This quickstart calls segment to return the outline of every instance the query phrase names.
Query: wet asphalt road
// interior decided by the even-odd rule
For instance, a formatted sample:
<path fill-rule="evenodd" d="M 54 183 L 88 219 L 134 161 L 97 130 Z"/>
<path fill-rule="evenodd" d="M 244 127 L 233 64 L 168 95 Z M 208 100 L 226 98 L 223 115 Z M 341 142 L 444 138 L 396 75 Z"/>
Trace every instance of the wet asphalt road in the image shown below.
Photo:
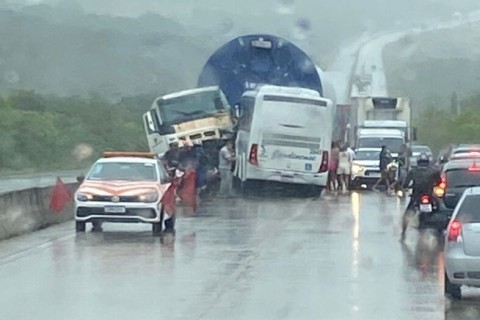
<path fill-rule="evenodd" d="M 400 216 L 405 204 L 396 198 L 370 192 L 335 197 L 329 196 L 314 200 L 285 195 L 204 202 L 202 212 L 195 216 L 182 216 L 177 221 L 176 237 L 152 238 L 149 225 L 105 225 L 104 234 L 90 233 L 75 235 L 73 223 L 67 223 L 0 243 L 0 309 L 2 319 L 250 319 L 444 319 L 443 277 L 441 255 L 433 248 L 436 241 L 418 241 L 418 232 L 410 231 L 404 246 L 398 242 Z M 452 304 L 449 316 L 465 313 L 465 306 Z"/>

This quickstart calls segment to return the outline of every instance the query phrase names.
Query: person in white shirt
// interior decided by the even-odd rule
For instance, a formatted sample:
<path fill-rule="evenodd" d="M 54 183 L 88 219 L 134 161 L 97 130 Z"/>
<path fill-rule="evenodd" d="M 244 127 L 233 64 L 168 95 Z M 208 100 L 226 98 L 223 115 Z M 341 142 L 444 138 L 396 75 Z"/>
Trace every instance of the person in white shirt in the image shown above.
<path fill-rule="evenodd" d="M 235 155 L 233 147 L 233 141 L 228 140 L 225 146 L 220 149 L 219 156 L 219 170 L 221 182 L 220 183 L 220 195 L 226 197 L 234 197 L 232 185 L 233 179 L 232 168 L 232 164 L 235 160 Z"/>
<path fill-rule="evenodd" d="M 352 159 L 350 154 L 347 150 L 347 147 L 343 146 L 340 150 L 339 155 L 339 159 L 337 173 L 339 177 L 340 183 L 340 189 L 341 187 L 343 193 L 346 193 L 348 188 L 348 180 L 351 173 Z"/>
<path fill-rule="evenodd" d="M 353 163 L 354 158 L 355 160 L 355 152 L 351 147 L 347 145 L 347 151 L 350 156 L 350 174 L 348 176 L 347 183 L 347 187 L 349 190 L 350 186 L 351 178 L 351 174 Z"/>

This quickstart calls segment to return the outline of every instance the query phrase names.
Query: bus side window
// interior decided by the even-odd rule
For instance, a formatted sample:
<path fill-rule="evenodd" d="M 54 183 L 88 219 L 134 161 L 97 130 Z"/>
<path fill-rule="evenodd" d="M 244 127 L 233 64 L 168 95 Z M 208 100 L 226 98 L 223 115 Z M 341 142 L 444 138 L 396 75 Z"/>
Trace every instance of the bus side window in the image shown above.
<path fill-rule="evenodd" d="M 240 107 L 242 111 L 242 116 L 239 120 L 239 129 L 242 130 L 249 132 L 251 129 L 251 125 L 253 118 L 254 107 L 255 103 L 255 99 L 250 97 L 245 97 L 241 99 Z"/>

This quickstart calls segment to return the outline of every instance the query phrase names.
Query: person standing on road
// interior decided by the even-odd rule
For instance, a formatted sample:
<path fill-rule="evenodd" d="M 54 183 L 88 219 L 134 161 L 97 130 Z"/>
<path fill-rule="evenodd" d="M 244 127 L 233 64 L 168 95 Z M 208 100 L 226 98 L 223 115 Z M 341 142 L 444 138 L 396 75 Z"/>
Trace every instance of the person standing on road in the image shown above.
<path fill-rule="evenodd" d="M 338 188 L 338 182 L 337 173 L 338 167 L 339 149 L 337 143 L 333 142 L 332 141 L 331 148 L 329 165 L 328 178 L 328 187 L 331 192 L 337 192 Z"/>
<path fill-rule="evenodd" d="M 167 169 L 169 173 L 173 176 L 175 168 L 177 168 L 179 164 L 180 160 L 180 152 L 179 145 L 178 141 L 175 141 L 169 144 L 169 150 L 163 155 L 162 159 L 161 159 L 166 166 Z"/>
<path fill-rule="evenodd" d="M 223 148 L 222 147 L 219 153 L 219 166 L 220 180 L 221 178 L 220 185 L 220 195 L 224 197 L 234 197 L 232 187 L 233 181 L 233 173 L 231 169 L 232 163 L 236 160 L 233 147 L 233 140 L 228 140 Z"/>
<path fill-rule="evenodd" d="M 377 187 L 381 182 L 385 182 L 387 187 L 387 193 L 390 192 L 390 183 L 389 178 L 388 165 L 392 160 L 391 154 L 387 147 L 383 144 L 379 157 L 380 162 L 379 166 L 381 175 L 380 179 L 376 182 L 372 189 L 372 190 L 377 191 L 379 191 Z"/>
<path fill-rule="evenodd" d="M 204 191 L 207 187 L 207 183 L 208 159 L 205 153 L 203 148 L 203 144 L 201 140 L 193 140 L 193 150 L 195 151 L 196 159 L 197 185 L 197 189 L 200 193 Z"/>
<path fill-rule="evenodd" d="M 340 149 L 339 155 L 339 159 L 337 173 L 339 177 L 339 179 L 340 191 L 345 194 L 347 191 L 348 185 L 347 181 L 350 174 L 350 170 L 351 164 L 350 154 L 348 152 L 346 147 L 345 146 Z"/>
<path fill-rule="evenodd" d="M 348 178 L 347 180 L 348 184 L 347 185 L 348 189 L 350 189 L 351 175 L 353 163 L 353 161 L 355 158 L 355 152 L 347 143 L 347 151 L 350 157 L 350 172 L 347 178 Z"/>

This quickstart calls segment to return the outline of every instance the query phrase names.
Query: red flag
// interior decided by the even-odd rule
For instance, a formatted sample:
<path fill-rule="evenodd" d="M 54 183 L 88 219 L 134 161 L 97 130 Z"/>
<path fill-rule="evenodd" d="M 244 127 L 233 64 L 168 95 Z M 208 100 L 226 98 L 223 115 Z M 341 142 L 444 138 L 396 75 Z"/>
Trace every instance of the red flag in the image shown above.
<path fill-rule="evenodd" d="M 163 196 L 161 201 L 165 212 L 169 214 L 173 214 L 175 212 L 176 206 L 176 195 L 177 187 L 179 183 L 179 178 L 175 177 L 168 188 L 165 192 Z"/>
<path fill-rule="evenodd" d="M 197 203 L 196 182 L 196 170 L 190 170 L 186 172 L 182 178 L 183 181 L 181 186 L 178 190 L 178 195 L 183 202 L 188 206 L 192 208 L 195 213 L 196 209 Z"/>
<path fill-rule="evenodd" d="M 57 179 L 56 184 L 51 193 L 49 208 L 55 212 L 61 212 L 64 208 L 67 203 L 71 201 L 73 197 L 72 192 L 62 181 L 58 176 Z"/>

